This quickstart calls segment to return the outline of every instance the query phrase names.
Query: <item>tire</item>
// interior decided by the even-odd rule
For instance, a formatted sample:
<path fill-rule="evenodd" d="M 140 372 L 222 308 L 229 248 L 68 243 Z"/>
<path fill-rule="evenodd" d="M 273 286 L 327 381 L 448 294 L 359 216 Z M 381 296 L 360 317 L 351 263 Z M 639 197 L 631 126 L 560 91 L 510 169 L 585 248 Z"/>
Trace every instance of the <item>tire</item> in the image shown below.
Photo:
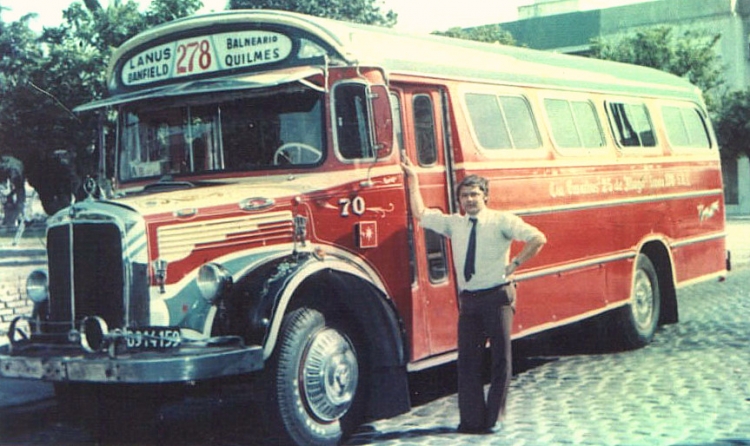
<path fill-rule="evenodd" d="M 270 410 L 267 425 L 270 442 L 274 444 L 325 445 L 338 444 L 350 430 L 346 426 L 357 426 L 361 415 L 362 404 L 363 372 L 362 359 L 357 354 L 351 330 L 342 325 L 328 324 L 322 312 L 309 308 L 300 308 L 286 315 L 283 322 L 276 351 L 272 357 L 269 370 L 271 383 L 267 402 Z"/>
<path fill-rule="evenodd" d="M 639 254 L 636 260 L 636 266 L 633 278 L 632 287 L 629 305 L 620 314 L 621 336 L 625 347 L 630 349 L 643 347 L 651 342 L 657 329 L 660 314 L 661 298 L 659 283 L 656 271 L 650 259 L 645 254 Z"/>

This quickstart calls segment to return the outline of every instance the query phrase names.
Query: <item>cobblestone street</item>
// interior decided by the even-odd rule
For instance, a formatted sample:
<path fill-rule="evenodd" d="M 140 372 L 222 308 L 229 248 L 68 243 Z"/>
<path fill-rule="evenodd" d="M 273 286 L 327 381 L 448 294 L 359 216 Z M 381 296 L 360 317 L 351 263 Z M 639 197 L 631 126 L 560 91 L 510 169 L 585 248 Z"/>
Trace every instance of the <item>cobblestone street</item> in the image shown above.
<path fill-rule="evenodd" d="M 502 431 L 489 436 L 463 436 L 453 433 L 458 422 L 456 394 L 452 394 L 416 408 L 409 414 L 365 426 L 348 444 L 423 445 L 552 445 L 750 445 L 750 304 L 750 269 L 745 268 L 732 272 L 725 283 L 709 282 L 680 290 L 680 323 L 661 328 L 652 344 L 644 349 L 615 353 L 590 353 L 585 350 L 597 350 L 582 331 L 574 332 L 559 345 L 569 353 L 561 355 L 538 341 L 517 348 L 517 355 L 525 349 L 542 349 L 542 355 L 525 359 L 539 364 L 517 374 L 512 381 L 507 418 Z"/>

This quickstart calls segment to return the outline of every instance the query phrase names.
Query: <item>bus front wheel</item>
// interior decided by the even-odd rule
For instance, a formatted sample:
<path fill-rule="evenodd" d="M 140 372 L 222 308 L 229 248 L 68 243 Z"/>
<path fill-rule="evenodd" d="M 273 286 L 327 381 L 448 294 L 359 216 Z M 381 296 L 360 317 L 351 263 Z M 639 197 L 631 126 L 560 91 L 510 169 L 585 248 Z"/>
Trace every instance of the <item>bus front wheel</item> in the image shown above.
<path fill-rule="evenodd" d="M 348 426 L 358 415 L 361 404 L 357 394 L 362 385 L 360 360 L 350 333 L 346 326 L 328 322 L 322 312 L 310 308 L 300 308 L 286 315 L 283 322 L 276 351 L 272 358 L 269 395 L 270 414 L 268 428 L 275 444 L 322 445 L 337 444 L 345 434 Z"/>
<path fill-rule="evenodd" d="M 656 271 L 650 259 L 645 254 L 639 254 L 636 260 L 636 266 L 633 279 L 629 305 L 624 308 L 620 317 L 622 338 L 626 348 L 641 348 L 651 342 L 658 326 L 660 312 L 661 298 L 659 283 Z"/>

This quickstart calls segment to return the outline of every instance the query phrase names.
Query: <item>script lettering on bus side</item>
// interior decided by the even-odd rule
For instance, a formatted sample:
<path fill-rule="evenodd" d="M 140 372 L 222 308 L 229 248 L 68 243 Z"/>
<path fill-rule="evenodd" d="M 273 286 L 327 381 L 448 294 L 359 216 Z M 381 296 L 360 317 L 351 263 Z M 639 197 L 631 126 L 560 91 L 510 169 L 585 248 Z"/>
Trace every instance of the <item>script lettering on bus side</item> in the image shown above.
<path fill-rule="evenodd" d="M 254 30 L 219 33 L 180 39 L 147 49 L 127 59 L 121 68 L 120 79 L 124 86 L 139 86 L 173 79 L 229 70 L 248 68 L 280 61 L 290 57 L 292 49 L 292 41 L 288 36 L 275 32 Z"/>
<path fill-rule="evenodd" d="M 616 176 L 606 176 L 585 178 L 569 178 L 558 181 L 550 181 L 549 186 L 549 193 L 552 198 L 592 196 L 597 195 L 611 195 L 629 193 L 641 194 L 649 192 L 664 191 L 673 188 L 690 187 L 692 183 L 689 174 L 682 172 L 668 172 L 662 173 L 644 172 L 642 173 L 627 174 Z"/>

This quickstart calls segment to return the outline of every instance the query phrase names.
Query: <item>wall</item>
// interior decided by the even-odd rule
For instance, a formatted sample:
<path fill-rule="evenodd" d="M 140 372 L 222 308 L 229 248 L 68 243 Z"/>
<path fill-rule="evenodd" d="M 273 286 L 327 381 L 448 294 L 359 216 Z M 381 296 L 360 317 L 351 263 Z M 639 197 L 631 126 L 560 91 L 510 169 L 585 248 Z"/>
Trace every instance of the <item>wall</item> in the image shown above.
<path fill-rule="evenodd" d="M 26 298 L 25 285 L 27 276 L 34 270 L 46 267 L 46 255 L 44 250 L 40 248 L 8 247 L 0 247 L 0 337 L 0 346 L 7 341 L 6 334 L 12 320 L 19 315 L 30 315 L 33 309 L 33 303 Z"/>

